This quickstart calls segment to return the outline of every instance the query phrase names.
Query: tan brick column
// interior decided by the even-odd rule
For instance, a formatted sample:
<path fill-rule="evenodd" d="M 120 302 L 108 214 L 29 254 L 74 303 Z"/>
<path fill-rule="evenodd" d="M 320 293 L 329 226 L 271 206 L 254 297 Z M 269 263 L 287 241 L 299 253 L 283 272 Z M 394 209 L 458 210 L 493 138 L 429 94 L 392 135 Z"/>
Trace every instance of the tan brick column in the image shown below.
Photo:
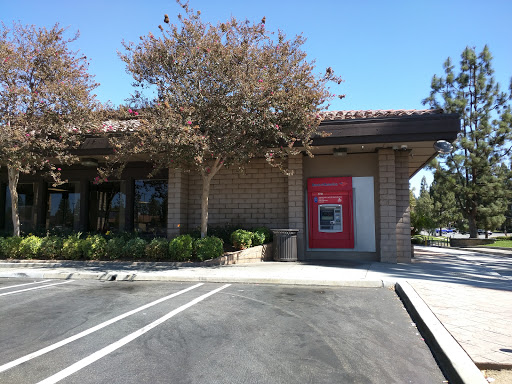
<path fill-rule="evenodd" d="M 170 238 L 175 237 L 185 232 L 188 228 L 188 224 L 187 220 L 188 214 L 188 174 L 179 169 L 169 169 L 168 190 L 168 206 L 167 237 Z"/>
<path fill-rule="evenodd" d="M 395 151 L 391 149 L 380 149 L 378 152 L 379 201 L 380 220 L 378 224 L 380 245 L 380 262 L 397 263 L 396 215 L 397 209 L 396 200 L 395 155 Z"/>
<path fill-rule="evenodd" d="M 397 250 L 397 262 L 406 263 L 411 262 L 411 242 L 410 219 L 409 185 L 409 176 L 408 169 L 410 151 L 397 151 L 395 154 L 395 169 L 396 191 L 396 228 Z"/>
<path fill-rule="evenodd" d="M 301 154 L 288 158 L 288 169 L 294 173 L 288 177 L 288 225 L 290 229 L 298 229 L 297 242 L 298 259 L 303 261 L 305 248 L 306 247 L 305 240 L 304 226 L 305 218 L 303 173 L 303 156 Z"/>

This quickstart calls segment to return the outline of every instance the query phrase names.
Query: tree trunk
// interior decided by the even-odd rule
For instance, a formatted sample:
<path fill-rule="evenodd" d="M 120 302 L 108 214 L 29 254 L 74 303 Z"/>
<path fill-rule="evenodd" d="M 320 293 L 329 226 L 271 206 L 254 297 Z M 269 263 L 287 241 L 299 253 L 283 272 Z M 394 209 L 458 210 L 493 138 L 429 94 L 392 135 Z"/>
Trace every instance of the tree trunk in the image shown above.
<path fill-rule="evenodd" d="M 205 238 L 207 236 L 208 214 L 208 204 L 210 185 L 211 181 L 214 176 L 220 169 L 223 165 L 223 161 L 217 158 L 214 163 L 212 167 L 202 171 L 202 184 L 201 207 L 201 238 Z"/>
<path fill-rule="evenodd" d="M 19 171 L 13 168 L 8 166 L 8 175 L 9 187 L 11 198 L 12 213 L 13 231 L 13 236 L 20 236 L 20 224 L 18 202 L 18 194 L 17 189 L 19 178 Z"/>
<path fill-rule="evenodd" d="M 201 238 L 205 238 L 207 235 L 208 213 L 208 204 L 210 184 L 211 179 L 208 174 L 203 174 L 202 179 L 202 184 L 201 207 Z"/>
<path fill-rule="evenodd" d="M 478 230 L 476 222 L 476 218 L 474 216 L 470 216 L 468 220 L 469 226 L 470 238 L 478 238 Z"/>

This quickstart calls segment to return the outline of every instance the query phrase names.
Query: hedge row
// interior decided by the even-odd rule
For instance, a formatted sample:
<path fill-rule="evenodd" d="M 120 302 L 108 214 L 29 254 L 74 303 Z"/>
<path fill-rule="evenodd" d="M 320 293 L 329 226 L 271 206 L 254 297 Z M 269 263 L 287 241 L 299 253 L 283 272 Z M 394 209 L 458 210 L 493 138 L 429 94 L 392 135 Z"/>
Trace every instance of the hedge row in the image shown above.
<path fill-rule="evenodd" d="M 223 243 L 231 244 L 237 249 L 244 249 L 271 241 L 271 233 L 268 228 L 262 227 L 249 231 L 238 229 L 232 230 L 228 227 L 214 229 L 209 231 L 223 236 L 211 236 L 201 239 L 198 233 L 176 237 L 170 241 L 164 238 L 155 238 L 149 241 L 139 237 L 134 237 L 128 234 L 112 237 L 107 237 L 98 234 L 82 236 L 80 232 L 65 237 L 50 235 L 42 237 L 31 235 L 24 237 L 0 237 L 0 259 L 35 259 L 58 260 L 134 260 L 157 261 L 180 261 L 197 260 L 201 261 L 220 257 L 224 252 Z"/>
<path fill-rule="evenodd" d="M 25 237 L 14 237 L 0 238 L 0 258 L 11 259 L 36 259 L 59 260 L 133 260 L 156 261 L 182 261 L 195 259 L 200 261 L 218 257 L 223 254 L 223 244 L 221 239 L 214 237 L 210 237 L 194 240 L 192 251 L 188 257 L 180 257 L 174 251 L 174 239 L 170 242 L 164 238 L 155 238 L 149 241 L 138 237 L 128 239 L 122 236 L 118 237 L 106 238 L 101 235 L 92 235 L 82 238 L 80 234 L 74 234 L 64 238 L 56 236 L 39 237 L 32 235 Z"/>

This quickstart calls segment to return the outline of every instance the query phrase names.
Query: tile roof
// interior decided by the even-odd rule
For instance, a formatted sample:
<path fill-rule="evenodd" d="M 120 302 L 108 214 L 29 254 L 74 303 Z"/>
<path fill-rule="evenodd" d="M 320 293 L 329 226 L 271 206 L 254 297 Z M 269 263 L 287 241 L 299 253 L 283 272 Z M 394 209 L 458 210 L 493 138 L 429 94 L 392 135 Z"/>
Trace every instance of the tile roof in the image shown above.
<path fill-rule="evenodd" d="M 413 110 L 405 110 L 353 110 L 347 111 L 343 110 L 339 111 L 321 111 L 319 114 L 323 121 L 342 120 L 371 118 L 394 117 L 420 115 L 426 115 L 439 114 L 444 113 L 442 109 Z"/>
<path fill-rule="evenodd" d="M 113 132 L 132 131 L 136 130 L 141 124 L 137 119 L 133 119 L 129 120 L 107 120 L 102 123 L 102 129 L 104 132 L 108 132 L 112 131 Z"/>
<path fill-rule="evenodd" d="M 413 110 L 405 110 L 356 110 L 326 111 L 322 111 L 318 113 L 322 120 L 323 121 L 345 120 L 373 118 L 396 117 L 406 116 L 439 114 L 443 113 L 443 109 Z M 111 132 L 134 131 L 140 126 L 140 122 L 136 119 L 132 119 L 130 120 L 108 120 L 103 122 L 102 126 L 102 130 L 106 132 Z"/>

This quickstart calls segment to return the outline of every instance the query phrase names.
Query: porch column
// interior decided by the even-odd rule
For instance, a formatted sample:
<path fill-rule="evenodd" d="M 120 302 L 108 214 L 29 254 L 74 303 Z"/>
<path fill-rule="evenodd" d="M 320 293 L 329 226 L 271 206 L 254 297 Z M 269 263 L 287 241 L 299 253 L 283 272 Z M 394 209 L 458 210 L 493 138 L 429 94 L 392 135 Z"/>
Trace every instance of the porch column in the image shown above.
<path fill-rule="evenodd" d="M 396 217 L 397 207 L 395 168 L 395 151 L 392 149 L 378 149 L 378 167 L 379 189 L 379 207 L 380 219 L 378 224 L 380 245 L 380 262 L 397 263 L 397 257 Z"/>
<path fill-rule="evenodd" d="M 172 238 L 178 236 L 188 230 L 188 174 L 184 173 L 181 169 L 175 169 L 169 168 L 168 185 L 168 209 L 167 232 L 167 237 Z"/>
<path fill-rule="evenodd" d="M 407 263 L 411 262 L 411 233 L 409 191 L 409 175 L 408 170 L 410 151 L 402 151 L 395 151 L 395 168 L 396 190 L 396 227 L 397 249 L 397 262 L 402 263 Z"/>
<path fill-rule="evenodd" d="M 305 222 L 305 208 L 303 176 L 303 156 L 300 154 L 290 157 L 288 160 L 288 168 L 293 174 L 288 177 L 288 225 L 290 229 L 298 229 L 299 231 L 297 235 L 297 255 L 299 260 L 303 260 L 305 248 L 306 247 L 305 240 L 304 224 Z"/>

